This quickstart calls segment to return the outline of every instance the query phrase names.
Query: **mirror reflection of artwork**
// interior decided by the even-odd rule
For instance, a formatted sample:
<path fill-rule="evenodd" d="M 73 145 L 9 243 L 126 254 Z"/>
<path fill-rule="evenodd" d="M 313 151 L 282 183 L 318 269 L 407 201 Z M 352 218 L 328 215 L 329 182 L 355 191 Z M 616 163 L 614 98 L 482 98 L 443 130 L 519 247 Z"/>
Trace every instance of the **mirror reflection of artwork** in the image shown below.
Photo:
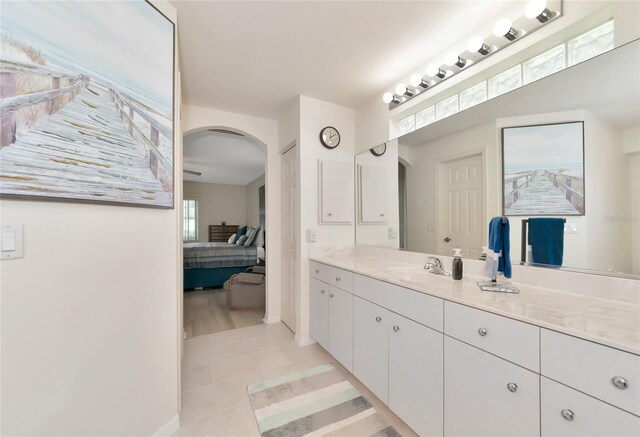
<path fill-rule="evenodd" d="M 103 202 L 173 208 L 173 119 L 174 25 L 148 2 L 138 0 L 123 2 L 3 2 L 0 26 L 0 64 L 2 68 L 0 168 L 0 191 L 2 195 Z"/>
<path fill-rule="evenodd" d="M 584 122 L 571 122 L 554 124 L 504 128 L 502 132 L 503 154 L 503 214 L 511 216 L 573 216 L 585 214 L 584 177 Z"/>

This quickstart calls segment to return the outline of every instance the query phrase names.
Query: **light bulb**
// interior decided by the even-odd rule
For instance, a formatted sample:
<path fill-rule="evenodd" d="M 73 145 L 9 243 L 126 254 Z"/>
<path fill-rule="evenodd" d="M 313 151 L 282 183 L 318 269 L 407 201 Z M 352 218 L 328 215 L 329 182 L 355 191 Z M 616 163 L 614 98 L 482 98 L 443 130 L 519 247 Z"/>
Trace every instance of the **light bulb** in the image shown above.
<path fill-rule="evenodd" d="M 507 18 L 504 18 L 497 21 L 493 29 L 494 35 L 498 37 L 504 37 L 511 41 L 517 38 L 518 34 L 516 30 L 512 28 L 512 24 L 511 20 Z"/>
<path fill-rule="evenodd" d="M 547 9 L 547 0 L 530 0 L 527 4 L 525 8 L 525 16 L 530 19 L 535 18 L 541 23 L 544 23 L 554 17 L 555 13 Z"/>
<path fill-rule="evenodd" d="M 383 96 L 383 101 L 386 105 L 387 104 L 391 103 L 394 99 L 394 97 L 392 93 L 390 92 L 386 92 Z"/>
<path fill-rule="evenodd" d="M 445 64 L 449 66 L 459 66 L 457 67 L 462 68 L 466 65 L 466 60 L 461 58 L 457 53 L 453 52 L 449 52 L 445 57 Z"/>
<path fill-rule="evenodd" d="M 427 67 L 426 72 L 428 76 L 435 77 L 444 78 L 446 75 L 446 73 L 438 67 L 439 66 L 435 64 L 431 64 Z"/>
<path fill-rule="evenodd" d="M 484 43 L 484 39 L 479 36 L 473 36 L 468 42 L 467 48 L 469 52 L 474 53 L 476 52 L 485 55 L 489 54 L 490 50 L 491 50 L 489 46 Z"/>
<path fill-rule="evenodd" d="M 398 84 L 395 89 L 395 94 L 400 96 L 405 94 L 407 90 L 406 86 L 402 83 L 400 84 Z"/>
<path fill-rule="evenodd" d="M 412 87 L 416 87 L 420 86 L 423 82 L 422 77 L 420 74 L 415 74 L 413 75 L 412 75 L 409 82 Z"/>

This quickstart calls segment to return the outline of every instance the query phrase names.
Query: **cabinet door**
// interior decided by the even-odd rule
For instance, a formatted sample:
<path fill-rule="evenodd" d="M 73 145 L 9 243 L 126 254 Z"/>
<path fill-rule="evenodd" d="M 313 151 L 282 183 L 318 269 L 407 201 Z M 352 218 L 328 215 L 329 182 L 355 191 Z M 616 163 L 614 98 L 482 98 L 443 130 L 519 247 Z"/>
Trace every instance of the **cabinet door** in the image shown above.
<path fill-rule="evenodd" d="M 396 314 L 390 313 L 389 352 L 389 407 L 420 436 L 443 436 L 443 334 Z"/>
<path fill-rule="evenodd" d="M 541 383 L 541 400 L 542 410 L 541 414 L 542 436 L 547 437 L 586 437 L 590 436 L 599 437 L 635 437 L 640 436 L 640 418 L 610 405 L 543 377 Z"/>
<path fill-rule="evenodd" d="M 328 349 L 328 305 L 329 285 L 314 278 L 310 278 L 310 334 L 323 348 Z"/>
<path fill-rule="evenodd" d="M 320 171 L 321 175 L 320 180 L 321 187 L 320 206 L 320 223 L 352 223 L 353 217 L 353 191 L 354 193 L 353 162 L 348 162 L 321 161 L 320 166 Z"/>
<path fill-rule="evenodd" d="M 329 347 L 328 351 L 346 368 L 353 373 L 353 295 L 335 287 L 331 286 L 329 290 L 329 326 L 328 330 L 329 342 Z"/>
<path fill-rule="evenodd" d="M 445 413 L 444 436 L 485 436 L 489 437 L 504 436 L 515 437 L 540 435 L 539 387 L 539 375 L 530 371 L 449 337 L 445 337 L 445 402 L 444 409 Z"/>
<path fill-rule="evenodd" d="M 387 196 L 386 192 L 388 187 L 387 180 L 387 171 L 386 167 L 366 165 L 359 166 L 360 203 L 360 219 L 361 223 L 386 223 Z"/>
<path fill-rule="evenodd" d="M 354 360 L 353 364 L 354 374 L 364 385 L 386 404 L 388 404 L 388 322 L 389 312 L 383 308 L 354 296 Z"/>

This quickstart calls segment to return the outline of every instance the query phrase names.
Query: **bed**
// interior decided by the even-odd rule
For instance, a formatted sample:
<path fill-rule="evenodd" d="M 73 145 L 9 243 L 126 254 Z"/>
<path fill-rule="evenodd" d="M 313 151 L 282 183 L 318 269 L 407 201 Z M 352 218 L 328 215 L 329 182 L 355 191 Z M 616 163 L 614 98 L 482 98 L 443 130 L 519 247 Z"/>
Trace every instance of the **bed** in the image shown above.
<path fill-rule="evenodd" d="M 252 246 L 246 247 L 233 244 L 213 242 L 208 243 L 202 242 L 184 243 L 184 289 L 191 289 L 201 287 L 219 287 L 234 274 L 246 271 L 247 268 L 258 264 L 260 258 L 264 260 L 264 251 L 263 247 Z"/>

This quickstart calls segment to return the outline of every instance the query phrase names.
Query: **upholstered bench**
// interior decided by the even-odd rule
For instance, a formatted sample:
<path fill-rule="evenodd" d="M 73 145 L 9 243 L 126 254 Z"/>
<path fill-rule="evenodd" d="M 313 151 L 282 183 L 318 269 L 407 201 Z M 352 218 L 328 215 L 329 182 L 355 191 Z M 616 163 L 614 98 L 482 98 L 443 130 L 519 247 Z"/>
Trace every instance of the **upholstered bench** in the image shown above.
<path fill-rule="evenodd" d="M 265 277 L 263 274 L 251 273 L 240 273 L 233 276 L 223 285 L 227 292 L 227 301 L 228 305 L 231 310 L 257 310 L 265 308 Z"/>

